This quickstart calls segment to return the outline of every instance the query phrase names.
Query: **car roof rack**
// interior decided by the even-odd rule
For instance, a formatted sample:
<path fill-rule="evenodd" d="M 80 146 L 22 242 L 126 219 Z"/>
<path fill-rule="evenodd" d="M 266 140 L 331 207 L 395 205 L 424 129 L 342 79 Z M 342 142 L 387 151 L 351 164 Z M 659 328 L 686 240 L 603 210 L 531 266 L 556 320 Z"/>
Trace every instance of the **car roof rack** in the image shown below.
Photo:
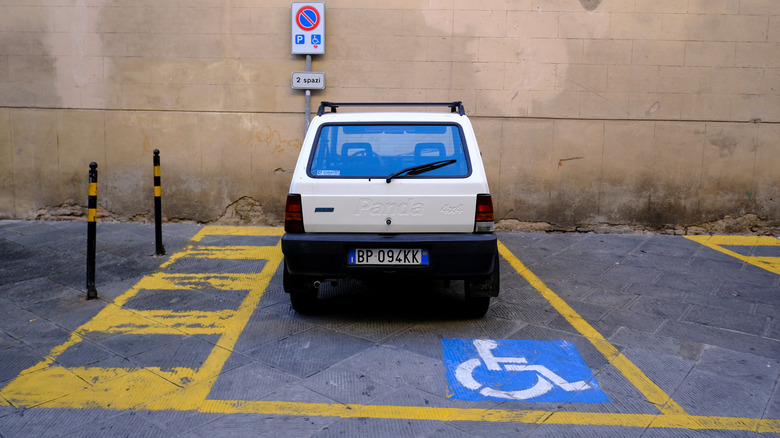
<path fill-rule="evenodd" d="M 347 103 L 339 103 L 324 101 L 322 101 L 316 114 L 321 117 L 325 112 L 325 107 L 330 108 L 330 113 L 336 113 L 338 107 L 353 106 L 386 107 L 404 106 L 405 107 L 417 107 L 424 106 L 428 107 L 433 106 L 445 106 L 450 108 L 453 113 L 457 112 L 461 116 L 465 115 L 465 110 L 461 101 L 447 102 L 384 102 L 362 103 L 355 103 L 351 102 Z"/>

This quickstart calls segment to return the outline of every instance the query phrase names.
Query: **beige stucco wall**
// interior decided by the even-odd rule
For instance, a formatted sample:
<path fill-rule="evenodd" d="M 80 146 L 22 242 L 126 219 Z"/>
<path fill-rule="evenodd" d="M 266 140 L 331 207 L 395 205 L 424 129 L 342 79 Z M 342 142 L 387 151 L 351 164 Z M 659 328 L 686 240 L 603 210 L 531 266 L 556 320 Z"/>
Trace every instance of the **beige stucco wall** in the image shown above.
<path fill-rule="evenodd" d="M 326 54 L 313 56 L 313 70 L 326 72 L 326 90 L 312 92 L 313 112 L 320 101 L 423 101 L 462 100 L 476 127 L 500 218 L 529 222 L 547 222 L 562 228 L 601 223 L 647 226 L 681 226 L 749 214 L 780 222 L 780 8 L 778 0 L 326 0 Z M 148 218 L 152 209 L 152 150 L 161 150 L 164 213 L 167 218 L 209 222 L 238 212 L 253 221 L 278 222 L 304 129 L 304 93 L 290 88 L 291 72 L 305 70 L 305 57 L 290 54 L 290 1 L 268 0 L 0 0 L 0 218 L 28 218 L 77 213 L 86 202 L 88 162 L 99 163 L 99 204 L 104 215 L 122 219 Z"/>

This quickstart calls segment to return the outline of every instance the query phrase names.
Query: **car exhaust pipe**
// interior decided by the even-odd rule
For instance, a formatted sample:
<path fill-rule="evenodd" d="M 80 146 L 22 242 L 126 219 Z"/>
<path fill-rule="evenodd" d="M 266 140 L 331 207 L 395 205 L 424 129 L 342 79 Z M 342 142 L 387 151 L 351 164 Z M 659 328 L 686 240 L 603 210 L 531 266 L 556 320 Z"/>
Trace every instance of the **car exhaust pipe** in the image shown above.
<path fill-rule="evenodd" d="M 317 281 L 314 281 L 313 286 L 315 289 L 319 289 L 321 285 L 321 283 L 318 279 Z"/>

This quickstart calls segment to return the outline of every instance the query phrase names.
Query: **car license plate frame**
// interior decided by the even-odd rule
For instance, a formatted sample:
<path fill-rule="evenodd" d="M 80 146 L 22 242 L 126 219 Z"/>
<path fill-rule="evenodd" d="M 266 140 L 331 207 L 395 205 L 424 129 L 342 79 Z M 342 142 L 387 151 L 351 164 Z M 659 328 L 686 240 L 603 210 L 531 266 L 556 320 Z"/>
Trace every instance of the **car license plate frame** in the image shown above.
<path fill-rule="evenodd" d="M 348 265 L 353 266 L 429 266 L 429 250 L 420 248 L 351 248 L 348 252 Z"/>

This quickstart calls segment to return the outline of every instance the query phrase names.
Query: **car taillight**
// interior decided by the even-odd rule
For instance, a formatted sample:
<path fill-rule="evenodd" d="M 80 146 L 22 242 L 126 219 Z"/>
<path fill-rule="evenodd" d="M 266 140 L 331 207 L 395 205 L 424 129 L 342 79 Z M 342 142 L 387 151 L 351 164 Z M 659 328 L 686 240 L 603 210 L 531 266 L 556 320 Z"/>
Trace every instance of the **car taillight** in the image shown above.
<path fill-rule="evenodd" d="M 494 214 L 491 194 L 479 194 L 478 193 L 476 203 L 475 232 L 492 232 L 495 230 L 494 221 Z"/>
<path fill-rule="evenodd" d="M 301 194 L 288 194 L 286 202 L 284 228 L 287 233 L 304 233 L 304 226 L 302 212 Z"/>

